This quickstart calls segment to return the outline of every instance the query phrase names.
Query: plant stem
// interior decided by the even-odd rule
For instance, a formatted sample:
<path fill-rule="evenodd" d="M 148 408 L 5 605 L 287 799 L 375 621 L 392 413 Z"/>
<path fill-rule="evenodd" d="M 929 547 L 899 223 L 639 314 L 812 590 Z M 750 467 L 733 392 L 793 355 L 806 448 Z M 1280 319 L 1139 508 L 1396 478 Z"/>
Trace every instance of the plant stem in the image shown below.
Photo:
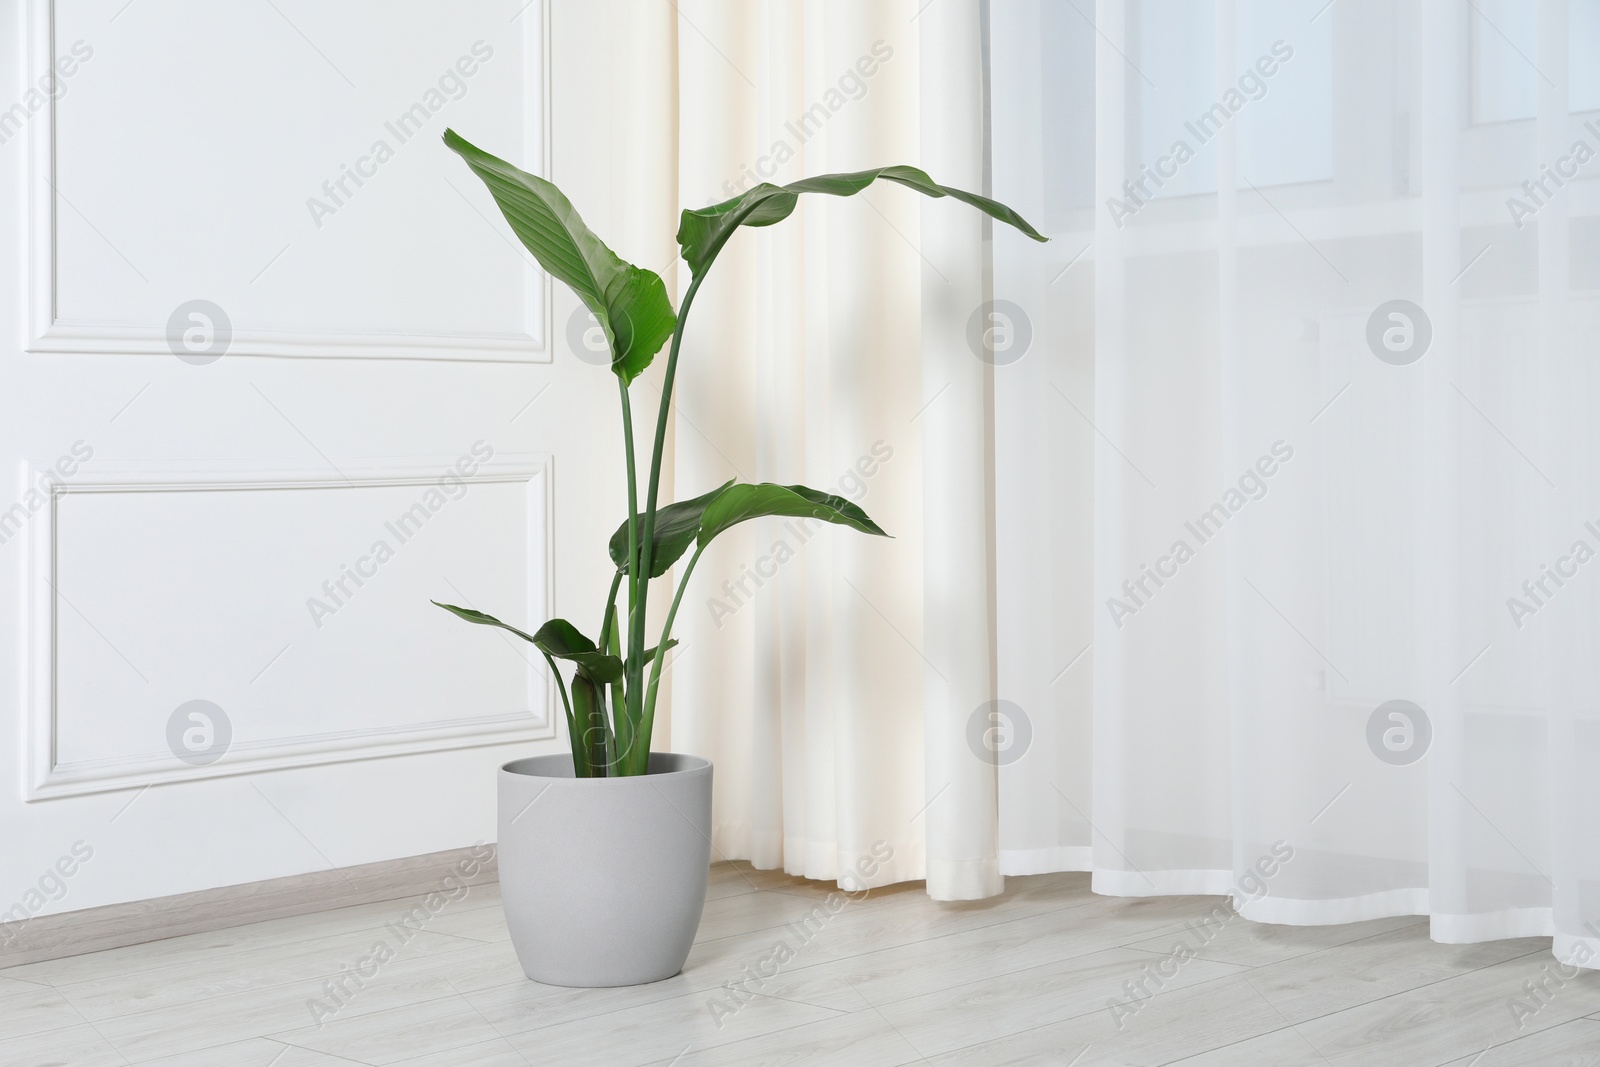
<path fill-rule="evenodd" d="M 627 666 L 629 713 L 638 725 L 634 740 L 639 751 L 630 752 L 630 774 L 647 774 L 650 743 L 650 726 L 644 715 L 643 670 L 642 658 L 645 647 L 645 612 L 653 551 L 653 541 L 663 452 L 677 365 L 686 320 L 695 296 L 705 275 L 701 274 L 693 279 L 679 308 L 663 379 L 652 452 L 651 469 L 638 554 L 638 567 L 632 570 L 638 593 L 637 601 L 632 607 Z M 660 654 L 653 675 L 659 678 Z"/>
<path fill-rule="evenodd" d="M 640 732 L 641 736 L 648 737 L 653 725 L 653 718 L 660 678 L 666 653 L 667 644 L 679 605 L 687 588 L 695 566 L 705 547 L 699 545 L 686 566 L 663 626 L 657 653 L 652 668 L 649 686 L 646 694 Z"/>
<path fill-rule="evenodd" d="M 581 746 L 588 769 L 588 777 L 604 777 L 608 760 L 609 739 L 605 725 L 603 707 L 599 698 L 599 687 L 581 671 L 574 676 L 571 691 L 575 719 L 583 730 Z"/>
<path fill-rule="evenodd" d="M 618 377 L 618 383 L 626 461 L 628 524 L 628 552 L 626 569 L 629 582 L 630 627 L 633 613 L 639 598 L 641 581 L 639 567 L 640 537 L 633 421 L 628 384 Z M 630 641 L 628 664 L 632 664 L 636 650 L 632 646 Z M 615 585 L 612 596 L 610 603 L 614 603 Z M 636 651 L 642 654 L 642 647 Z"/>
<path fill-rule="evenodd" d="M 572 751 L 576 777 L 587 777 L 585 761 L 582 756 L 580 736 L 565 683 L 553 657 L 549 653 L 541 651 L 557 683 L 569 729 L 569 740 Z"/>
<path fill-rule="evenodd" d="M 611 708 L 613 721 L 612 732 L 615 738 L 615 750 L 608 768 L 608 774 L 615 773 L 616 767 L 631 745 L 632 723 L 625 711 L 625 690 L 621 681 L 611 684 Z M 624 572 L 619 568 L 614 576 L 606 602 L 601 633 L 598 644 L 599 650 L 616 655 L 620 652 L 619 629 L 616 619 L 616 598 Z"/>
<path fill-rule="evenodd" d="M 605 650 L 615 625 L 615 600 L 624 572 L 619 568 L 615 574 L 607 599 L 603 617 L 603 623 L 599 641 L 597 647 Z"/>

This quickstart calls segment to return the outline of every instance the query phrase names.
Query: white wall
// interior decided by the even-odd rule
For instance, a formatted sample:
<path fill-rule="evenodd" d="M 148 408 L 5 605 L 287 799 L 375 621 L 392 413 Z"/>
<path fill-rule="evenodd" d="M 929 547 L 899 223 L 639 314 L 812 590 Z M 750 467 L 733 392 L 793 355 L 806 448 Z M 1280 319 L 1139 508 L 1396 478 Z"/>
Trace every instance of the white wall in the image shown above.
<path fill-rule="evenodd" d="M 540 3 L 482 0 L 466 5 L 277 1 L 276 6 L 111 0 L 15 0 L 0 11 L 0 109 L 27 102 L 28 78 L 38 79 L 39 17 L 54 11 L 55 52 L 81 55 L 58 98 L 0 148 L 0 306 L 0 514 L 20 502 L 27 519 L 0 551 L 0 820 L 0 908 L 47 914 L 447 849 L 494 838 L 494 769 L 509 758 L 558 749 L 549 690 L 516 643 L 449 618 L 427 599 L 456 600 L 535 626 L 550 605 L 592 631 L 609 571 L 602 546 L 622 510 L 614 387 L 608 374 L 571 356 L 565 330 L 575 302 L 563 289 L 550 300 L 477 181 L 437 140 L 446 125 L 523 165 L 537 164 L 545 135 Z M 585 131 L 615 112 L 605 49 L 585 46 L 615 26 L 607 6 L 558 2 L 552 15 L 551 172 L 598 231 L 647 263 L 619 231 L 631 218 L 606 140 Z M 193 298 L 221 305 L 234 328 L 230 350 L 214 363 L 183 362 L 167 349 L 168 316 Z M 179 705 L 198 698 L 222 707 L 234 734 L 227 754 L 206 766 L 173 757 L 167 723 Z M 405 144 L 385 128 L 480 43 L 472 71 Z M 382 138 L 395 152 L 336 205 L 321 189 Z M 336 603 L 323 590 L 382 539 L 394 553 Z M 476 446 L 494 452 L 443 499 L 428 488 Z M 62 491 L 52 507 L 29 511 L 27 493 L 49 468 Z M 428 521 L 403 543 L 386 525 L 421 501 Z M 82 841 L 70 878 L 44 877 Z"/>

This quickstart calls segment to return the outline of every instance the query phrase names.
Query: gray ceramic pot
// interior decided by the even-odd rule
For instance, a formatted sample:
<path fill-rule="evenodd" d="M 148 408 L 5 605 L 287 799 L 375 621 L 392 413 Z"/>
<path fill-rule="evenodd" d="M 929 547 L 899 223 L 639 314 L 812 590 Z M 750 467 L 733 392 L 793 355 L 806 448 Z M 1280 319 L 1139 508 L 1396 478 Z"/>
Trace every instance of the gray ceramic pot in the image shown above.
<path fill-rule="evenodd" d="M 663 980 L 681 972 L 698 928 L 707 891 L 713 770 L 710 761 L 680 754 L 652 753 L 647 776 L 575 779 L 571 757 L 566 753 L 515 760 L 500 769 L 498 793 L 498 855 L 503 905 L 513 945 L 527 977 L 545 984 L 587 987 L 630 985 Z"/>

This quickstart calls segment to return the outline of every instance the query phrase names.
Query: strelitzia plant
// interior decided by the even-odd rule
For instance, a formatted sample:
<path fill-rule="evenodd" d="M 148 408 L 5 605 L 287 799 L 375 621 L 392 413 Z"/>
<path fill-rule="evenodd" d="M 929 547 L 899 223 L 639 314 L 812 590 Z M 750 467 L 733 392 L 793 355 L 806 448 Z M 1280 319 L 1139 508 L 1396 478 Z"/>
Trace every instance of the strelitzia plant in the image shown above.
<path fill-rule="evenodd" d="M 616 568 L 604 603 L 598 639 L 592 640 L 566 619 L 551 619 L 531 635 L 479 610 L 432 602 L 469 622 L 502 628 L 533 644 L 542 653 L 556 679 L 565 712 L 575 772 L 581 778 L 648 774 L 651 736 L 664 660 L 673 646 L 672 627 L 694 567 L 712 540 L 738 523 L 764 516 L 808 517 L 878 536 L 889 536 L 859 506 L 836 495 L 800 485 L 727 483 L 690 499 L 664 505 L 659 498 L 664 443 L 686 322 L 694 299 L 718 255 L 741 226 L 770 226 L 790 216 L 802 192 L 852 196 L 881 178 L 933 197 L 960 200 L 1040 241 L 1047 240 L 1013 210 L 989 198 L 935 183 L 926 173 L 909 165 L 818 176 L 782 186 L 764 183 L 720 204 L 682 212 L 677 240 L 691 280 L 676 313 L 658 274 L 622 260 L 592 232 L 557 186 L 480 149 L 448 129 L 443 140 L 485 184 L 516 235 L 549 274 L 569 287 L 592 313 L 606 339 L 619 392 L 626 471 L 627 516 L 610 539 L 609 555 Z M 630 388 L 670 337 L 644 500 L 640 507 Z M 677 585 L 655 646 L 646 642 L 646 612 L 652 581 L 662 578 L 694 546 Z M 619 614 L 617 598 L 626 582 L 627 610 Z M 570 690 L 557 661 L 572 668 Z"/>

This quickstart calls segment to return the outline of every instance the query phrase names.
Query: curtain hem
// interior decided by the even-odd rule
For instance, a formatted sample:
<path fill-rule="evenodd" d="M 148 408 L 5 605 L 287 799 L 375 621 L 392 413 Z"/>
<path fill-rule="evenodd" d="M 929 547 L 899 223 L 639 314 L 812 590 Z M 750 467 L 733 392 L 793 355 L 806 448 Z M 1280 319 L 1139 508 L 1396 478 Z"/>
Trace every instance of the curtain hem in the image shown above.
<path fill-rule="evenodd" d="M 1473 914 L 1439 914 L 1430 916 L 1430 938 L 1436 942 L 1448 944 L 1466 944 L 1494 940 L 1526 937 L 1555 936 L 1555 927 L 1552 909 L 1547 907 L 1509 909 Z"/>
<path fill-rule="evenodd" d="M 1084 872 L 1092 869 L 1093 850 L 1091 846 L 1059 846 L 1050 848 L 1001 850 L 999 854 L 999 871 L 1004 876 L 1020 876 L 1064 872 Z"/>
<path fill-rule="evenodd" d="M 934 900 L 949 901 L 981 899 L 998 895 L 1004 891 L 1004 882 L 997 859 L 986 858 L 966 861 L 932 860 L 927 861 L 927 889 L 929 897 Z"/>

